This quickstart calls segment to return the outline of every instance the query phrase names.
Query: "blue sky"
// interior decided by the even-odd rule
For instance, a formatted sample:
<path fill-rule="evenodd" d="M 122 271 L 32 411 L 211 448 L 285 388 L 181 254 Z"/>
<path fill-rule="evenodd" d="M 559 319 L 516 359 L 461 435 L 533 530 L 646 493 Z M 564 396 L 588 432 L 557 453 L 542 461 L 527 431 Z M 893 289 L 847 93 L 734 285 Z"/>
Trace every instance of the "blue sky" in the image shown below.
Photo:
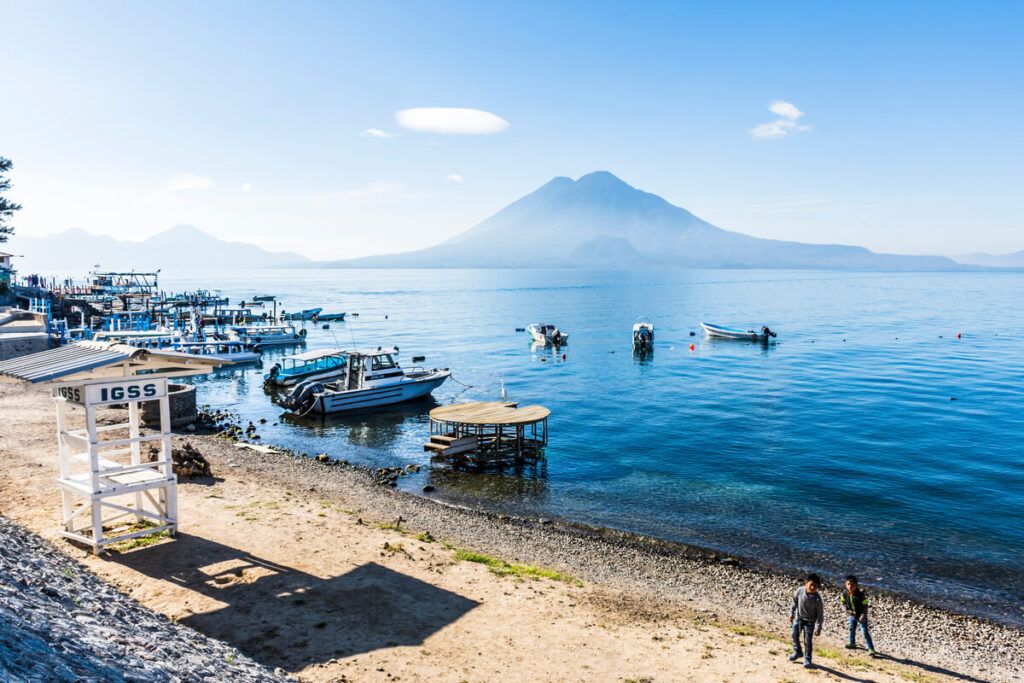
<path fill-rule="evenodd" d="M 946 254 L 1024 250 L 1024 211 L 1021 207 L 1024 104 L 1024 5 L 1017 3 L 557 3 L 70 3 L 0 1 L 4 67 L 0 112 L 0 153 L 15 160 L 13 197 L 25 204 L 16 224 L 21 234 L 42 235 L 74 227 L 136 240 L 178 224 L 191 224 L 218 236 L 329 258 L 399 251 L 426 246 L 459 233 L 553 177 L 605 169 L 724 228 L 766 237 L 863 245 L 879 251 Z M 404 128 L 395 117 L 401 109 L 456 106 L 493 113 L 509 125 L 491 134 L 447 134 Z"/>

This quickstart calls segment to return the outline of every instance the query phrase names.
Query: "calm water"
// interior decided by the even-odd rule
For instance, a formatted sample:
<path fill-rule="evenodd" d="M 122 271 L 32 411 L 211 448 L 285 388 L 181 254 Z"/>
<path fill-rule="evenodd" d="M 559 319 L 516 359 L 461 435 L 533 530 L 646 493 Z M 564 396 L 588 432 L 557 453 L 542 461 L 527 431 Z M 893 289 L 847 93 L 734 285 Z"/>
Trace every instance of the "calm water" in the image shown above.
<path fill-rule="evenodd" d="M 380 467 L 422 462 L 424 470 L 401 484 L 413 492 L 430 482 L 444 500 L 524 514 L 559 517 L 649 534 L 773 562 L 786 567 L 859 574 L 868 582 L 1024 625 L 1024 318 L 1024 274 L 921 274 L 730 271 L 636 272 L 534 271 L 326 271 L 306 270 L 164 275 L 162 285 L 169 289 L 216 287 L 233 298 L 276 292 L 289 310 L 315 305 L 361 314 L 326 331 L 309 324 L 309 347 L 399 345 L 403 356 L 427 355 L 426 366 L 451 367 L 455 379 L 435 393 L 435 401 L 499 400 L 502 379 L 511 399 L 550 407 L 550 444 L 543 465 L 521 474 L 459 474 L 432 468 L 424 451 L 429 403 L 327 421 L 285 422 L 260 388 L 263 369 L 229 370 L 200 382 L 200 401 L 272 421 L 260 429 L 264 441 Z M 705 340 L 699 332 L 700 320 L 741 325 L 767 323 L 780 334 L 773 346 Z M 565 356 L 530 347 L 527 335 L 514 329 L 537 321 L 554 322 L 572 335 Z M 654 357 L 641 361 L 630 353 L 631 325 L 642 317 L 656 324 Z M 287 351 L 272 351 L 265 355 L 265 368 Z"/>

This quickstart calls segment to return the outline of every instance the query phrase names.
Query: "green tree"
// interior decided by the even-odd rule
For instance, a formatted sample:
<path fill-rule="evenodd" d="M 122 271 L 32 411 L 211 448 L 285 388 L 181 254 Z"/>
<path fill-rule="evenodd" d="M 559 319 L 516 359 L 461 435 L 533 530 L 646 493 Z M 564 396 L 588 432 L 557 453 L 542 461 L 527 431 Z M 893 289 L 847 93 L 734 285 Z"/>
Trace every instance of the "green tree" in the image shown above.
<path fill-rule="evenodd" d="M 12 162 L 7 158 L 0 156 L 0 243 L 6 242 L 10 235 L 14 234 L 14 228 L 7 223 L 13 216 L 15 212 L 21 209 L 21 205 L 13 202 L 3 196 L 3 192 L 9 190 L 11 186 L 11 181 L 4 176 L 13 166 Z"/>

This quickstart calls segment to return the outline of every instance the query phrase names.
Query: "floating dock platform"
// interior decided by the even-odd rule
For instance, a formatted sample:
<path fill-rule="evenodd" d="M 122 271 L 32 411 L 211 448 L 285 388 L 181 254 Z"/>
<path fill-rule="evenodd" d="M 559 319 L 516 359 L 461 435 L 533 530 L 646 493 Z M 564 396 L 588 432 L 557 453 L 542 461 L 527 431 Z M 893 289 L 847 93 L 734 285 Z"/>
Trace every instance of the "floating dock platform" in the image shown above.
<path fill-rule="evenodd" d="M 547 443 L 549 409 L 540 405 L 519 407 L 518 403 L 500 402 L 472 402 L 435 408 L 430 413 L 430 441 L 424 444 L 424 450 L 433 452 L 433 458 L 446 460 L 456 466 L 482 466 L 535 461 Z"/>

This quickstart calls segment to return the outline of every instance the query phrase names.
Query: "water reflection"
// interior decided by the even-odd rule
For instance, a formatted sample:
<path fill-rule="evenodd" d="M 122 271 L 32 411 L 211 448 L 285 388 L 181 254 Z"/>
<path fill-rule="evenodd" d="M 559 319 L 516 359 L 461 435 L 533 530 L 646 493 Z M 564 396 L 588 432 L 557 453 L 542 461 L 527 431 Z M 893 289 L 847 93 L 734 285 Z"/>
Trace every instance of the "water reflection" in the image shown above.
<path fill-rule="evenodd" d="M 392 449 L 411 428 L 427 432 L 424 427 L 417 428 L 416 425 L 427 425 L 429 412 L 440 404 L 431 395 L 417 400 L 390 406 L 376 407 L 334 415 L 308 415 L 302 416 L 286 413 L 282 415 L 281 420 L 318 434 L 336 434 L 343 431 L 349 443 L 353 445 L 379 449 Z"/>
<path fill-rule="evenodd" d="M 467 504 L 492 503 L 498 501 L 514 506 L 525 504 L 531 506 L 543 503 L 549 498 L 547 460 L 542 455 L 535 463 L 510 465 L 497 469 L 489 468 L 486 472 L 478 471 L 454 470 L 439 463 L 431 465 L 427 472 L 426 482 L 442 493 L 445 499 Z"/>

